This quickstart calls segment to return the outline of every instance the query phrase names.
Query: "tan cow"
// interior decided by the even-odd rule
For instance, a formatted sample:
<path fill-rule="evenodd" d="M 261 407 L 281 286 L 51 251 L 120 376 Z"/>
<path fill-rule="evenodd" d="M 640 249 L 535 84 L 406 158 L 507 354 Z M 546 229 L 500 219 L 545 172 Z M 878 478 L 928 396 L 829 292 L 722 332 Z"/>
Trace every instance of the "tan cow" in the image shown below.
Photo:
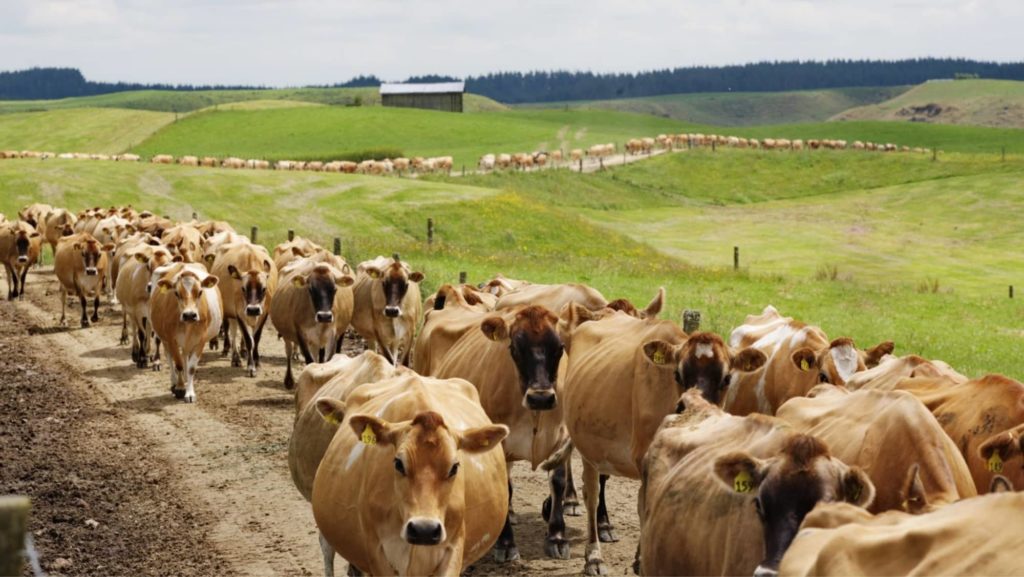
<path fill-rule="evenodd" d="M 227 222 L 214 220 L 208 220 L 210 221 L 196 222 L 191 223 L 200 233 L 203 238 L 209 238 L 217 234 L 226 232 L 235 233 L 235 229 Z"/>
<path fill-rule="evenodd" d="M 782 560 L 780 574 L 796 576 L 902 575 L 968 575 L 1013 576 L 1022 574 L 1019 553 L 1024 532 L 1024 493 L 1002 493 L 964 500 L 926 515 L 910 515 L 894 512 L 873 516 L 841 504 L 820 505 L 806 517 L 798 535 Z"/>
<path fill-rule="evenodd" d="M 892 352 L 893 342 L 885 342 L 867 351 L 858 350 L 851 339 L 843 338 L 830 341 L 822 329 L 780 315 L 770 304 L 760 315 L 748 315 L 743 325 L 733 330 L 728 344 L 733 347 L 752 347 L 762 351 L 769 358 L 763 369 L 739 376 L 730 384 L 723 406 L 728 413 L 742 415 L 757 412 L 771 415 L 788 399 L 804 395 L 821 382 L 843 385 L 857 372 L 876 365 L 883 356 Z"/>
<path fill-rule="evenodd" d="M 694 333 L 688 337 L 675 323 L 653 319 L 658 310 L 649 310 L 642 320 L 619 310 L 599 317 L 574 302 L 563 313 L 560 325 L 568 351 L 563 380 L 565 421 L 571 438 L 583 461 L 584 494 L 593 497 L 586 500 L 588 521 L 587 572 L 600 571 L 602 564 L 599 542 L 617 541 L 603 499 L 606 480 L 611 475 L 639 479 L 641 461 L 664 417 L 674 411 L 681 393 L 695 387 L 711 401 L 717 403 L 731 371 L 757 369 L 766 359 L 758 350 L 731 351 L 725 346 L 720 337 L 711 333 Z"/>
<path fill-rule="evenodd" d="M 126 219 L 115 215 L 106 217 L 98 221 L 92 234 L 103 245 L 113 245 L 114 249 L 108 251 L 108 260 L 112 262 L 117 247 L 122 240 L 135 233 L 135 227 Z M 114 292 L 116 276 L 112 276 L 113 266 L 108 266 L 106 273 L 104 292 L 112 297 L 111 304 L 118 304 L 117 298 Z"/>
<path fill-rule="evenodd" d="M 51 246 L 52 254 L 55 255 L 56 251 L 56 245 L 61 237 L 73 234 L 77 218 L 74 214 L 66 209 L 54 209 L 47 214 L 44 218 L 43 224 L 39 227 L 46 240 Z"/>
<path fill-rule="evenodd" d="M 113 249 L 112 245 L 102 245 L 93 237 L 86 232 L 64 237 L 59 241 L 55 258 L 54 271 L 61 285 L 60 294 L 62 309 L 60 326 L 67 326 L 66 315 L 67 295 L 78 296 L 81 307 L 81 327 L 88 327 L 90 323 L 87 317 L 86 298 L 94 298 L 94 312 L 91 318 L 92 322 L 99 321 L 98 310 L 103 283 L 108 265 L 108 252 Z"/>
<path fill-rule="evenodd" d="M 499 273 L 496 277 L 482 284 L 480 288 L 485 291 L 497 297 L 501 297 L 508 293 L 512 292 L 531 284 L 529 281 L 512 279 L 508 278 Z"/>
<path fill-rule="evenodd" d="M 6 223 L 0 224 L 0 257 L 3 261 L 8 285 L 8 299 L 12 301 L 16 298 L 23 299 L 26 288 L 25 284 L 29 268 L 40 260 L 42 236 L 36 229 L 23 220 Z"/>
<path fill-rule="evenodd" d="M 977 494 L 970 472 L 956 445 L 945 433 L 933 415 L 911 394 L 899 391 L 860 390 L 852 393 L 832 385 L 821 385 L 810 392 L 813 398 L 799 397 L 789 400 L 779 410 L 776 416 L 790 423 L 796 431 L 814 436 L 828 445 L 833 456 L 850 465 L 859 466 L 867 472 L 876 488 L 876 497 L 869 510 L 874 513 L 902 509 L 912 513 L 921 513 Z"/>
<path fill-rule="evenodd" d="M 181 223 L 165 229 L 160 236 L 161 242 L 173 252 L 182 256 L 185 263 L 203 263 L 204 252 L 203 236 L 195 226 L 187 223 Z"/>
<path fill-rule="evenodd" d="M 575 302 L 592 311 L 600 310 L 608 305 L 608 301 L 600 292 L 593 288 L 583 284 L 570 283 L 553 285 L 535 284 L 524 285 L 500 297 L 495 307 L 496 311 L 526 305 L 535 305 L 542 306 L 558 314 L 568 302 Z"/>
<path fill-rule="evenodd" d="M 307 363 L 328 361 L 340 348 L 340 341 L 352 318 L 354 301 L 351 287 L 353 280 L 347 264 L 338 257 L 321 252 L 322 258 L 303 258 L 292 262 L 281 271 L 281 282 L 270 305 L 271 320 L 280 337 L 284 339 L 287 365 L 284 384 L 287 389 L 293 388 L 292 360 L 294 348 L 297 345 Z"/>
<path fill-rule="evenodd" d="M 300 236 L 295 236 L 291 241 L 287 241 L 276 246 L 273 251 L 273 257 L 275 265 L 279 271 L 283 270 L 287 264 L 299 258 L 308 257 L 325 250 L 325 249 L 316 243 L 310 240 Z"/>
<path fill-rule="evenodd" d="M 128 324 L 131 320 L 131 343 L 132 359 L 140 369 L 145 368 L 151 359 L 154 363 L 154 367 L 158 367 L 159 349 L 151 357 L 151 348 L 153 331 L 149 305 L 152 273 L 158 268 L 171 264 L 173 258 L 170 252 L 163 246 L 155 246 L 141 242 L 125 253 L 126 260 L 119 268 L 116 291 L 118 299 L 122 304 L 123 322 L 121 344 L 127 344 L 129 333 Z"/>
<path fill-rule="evenodd" d="M 159 154 L 151 157 L 151 163 L 156 164 L 173 164 L 175 158 L 171 155 L 163 154 Z"/>
<path fill-rule="evenodd" d="M 422 314 L 422 301 L 419 284 L 425 276 L 420 272 L 414 272 L 408 264 L 397 259 L 379 256 L 375 259 L 360 263 L 357 268 L 357 279 L 353 290 L 355 308 L 351 325 L 367 342 L 368 347 L 375 348 L 393 363 L 408 365 L 411 358 L 416 327 Z"/>
<path fill-rule="evenodd" d="M 473 386 L 459 379 L 441 380 L 410 374 L 358 387 L 349 394 L 344 405 L 327 398 L 316 403 L 332 422 L 343 412 L 345 417 L 326 452 L 314 482 L 312 495 L 313 515 L 325 541 L 361 573 L 375 575 L 457 575 L 488 552 L 497 537 L 508 503 L 507 473 L 499 446 L 509 431 L 505 426 L 492 424 L 480 406 L 480 400 Z"/>
<path fill-rule="evenodd" d="M 1024 423 L 1007 430 L 999 432 L 993 435 L 979 446 L 978 455 L 982 461 L 986 463 L 986 469 L 998 476 L 1014 471 L 1024 470 Z M 1016 490 L 1024 490 L 1024 485 L 1016 485 Z M 993 484 L 997 477 L 993 476 Z M 1007 482 L 1013 483 L 1008 477 Z"/>
<path fill-rule="evenodd" d="M 248 243 L 237 243 L 222 246 L 209 272 L 219 279 L 218 286 L 223 299 L 223 317 L 225 340 L 224 354 L 231 350 L 232 366 L 242 367 L 242 353 L 245 357 L 248 377 L 254 377 L 261 363 L 259 349 L 262 333 L 269 314 L 277 286 L 278 271 L 265 247 Z M 238 336 L 239 331 L 244 339 L 240 344 Z"/>
<path fill-rule="evenodd" d="M 863 508 L 870 505 L 876 492 L 868 476 L 857 467 L 850 467 L 831 455 L 826 445 L 814 437 L 796 433 L 781 419 L 755 414 L 741 417 L 728 414 L 703 398 L 698 390 L 692 388 L 681 397 L 682 413 L 667 417 L 656 435 L 644 460 L 639 506 L 641 525 L 639 560 L 640 575 L 774 575 L 803 518 L 819 502 L 846 501 Z M 588 569 L 593 568 L 588 555 Z"/>
<path fill-rule="evenodd" d="M 466 332 L 477 328 L 481 319 L 478 314 L 491 312 L 496 299 L 491 294 L 474 291 L 470 285 L 455 286 L 447 284 L 440 286 L 437 292 L 426 300 L 424 305 L 427 310 L 424 316 L 424 323 L 416 339 L 412 366 L 420 373 L 426 375 L 435 374 L 438 366 L 450 349 Z M 490 304 L 483 299 L 490 297 Z M 468 311 L 475 314 L 462 314 Z"/>
<path fill-rule="evenodd" d="M 321 399 L 333 399 L 343 404 L 352 390 L 361 385 L 385 380 L 401 373 L 405 368 L 396 369 L 382 356 L 367 350 L 354 359 L 340 354 L 327 363 L 308 365 L 299 376 L 296 394 L 296 416 L 290 440 L 288 458 L 293 483 L 307 501 L 311 501 L 314 481 L 320 463 L 338 429 L 338 423 L 329 422 L 318 412 L 317 401 Z M 321 537 L 320 541 L 324 558 L 325 574 L 334 575 L 334 549 Z M 323 405 L 329 409 L 331 405 Z"/>
<path fill-rule="evenodd" d="M 222 321 L 222 306 L 220 293 L 217 289 L 218 278 L 208 273 L 202 265 L 195 263 L 176 263 L 155 270 L 151 281 L 153 286 L 150 302 L 150 317 L 155 334 L 163 344 L 168 358 L 170 369 L 171 392 L 177 398 L 192 404 L 196 399 L 194 380 L 201 355 L 207 343 L 217 335 Z"/>
<path fill-rule="evenodd" d="M 55 210 L 51 205 L 40 203 L 33 203 L 22 208 L 18 213 L 18 219 L 26 222 L 36 229 L 40 229 L 40 223 L 44 222 L 46 215 Z"/>
<path fill-rule="evenodd" d="M 945 362 L 937 360 L 928 360 L 916 355 L 907 355 L 903 357 L 888 355 L 882 358 L 877 366 L 857 373 L 847 381 L 845 386 L 849 389 L 856 390 L 870 386 L 871 389 L 887 391 L 895 390 L 903 379 L 913 377 L 948 378 L 951 382 L 958 383 L 966 382 L 969 378 L 957 372 Z"/>

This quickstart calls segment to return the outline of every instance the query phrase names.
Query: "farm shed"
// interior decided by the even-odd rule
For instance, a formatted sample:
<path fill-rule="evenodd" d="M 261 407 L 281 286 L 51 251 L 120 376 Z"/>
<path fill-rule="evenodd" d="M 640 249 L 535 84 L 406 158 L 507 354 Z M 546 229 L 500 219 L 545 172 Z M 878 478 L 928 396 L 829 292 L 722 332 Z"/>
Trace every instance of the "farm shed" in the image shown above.
<path fill-rule="evenodd" d="M 418 108 L 452 112 L 463 112 L 463 104 L 464 82 L 448 82 L 444 83 L 416 84 L 384 83 L 379 87 L 383 106 Z"/>

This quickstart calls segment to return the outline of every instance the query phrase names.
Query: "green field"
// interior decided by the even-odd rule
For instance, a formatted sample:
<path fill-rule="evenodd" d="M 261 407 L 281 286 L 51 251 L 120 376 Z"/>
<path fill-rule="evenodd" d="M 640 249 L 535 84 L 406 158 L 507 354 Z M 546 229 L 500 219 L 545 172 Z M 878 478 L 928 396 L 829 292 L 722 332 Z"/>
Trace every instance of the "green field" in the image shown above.
<path fill-rule="evenodd" d="M 566 149 L 607 142 L 621 142 L 627 138 L 681 130 L 683 126 L 674 121 L 643 115 L 597 111 L 556 111 L 552 110 L 489 112 L 463 114 L 381 107 L 304 107 L 285 109 L 247 111 L 209 111 L 193 115 L 165 128 L 133 150 L 145 156 L 164 153 L 280 159 L 331 159 L 356 151 L 377 148 L 397 149 L 408 156 L 453 155 L 456 166 L 475 167 L 480 155 L 487 153 Z"/>
<path fill-rule="evenodd" d="M 0 115 L 0 149 L 34 150 L 59 152 L 119 153 L 144 140 L 162 127 L 174 121 L 174 114 L 135 110 L 92 108 L 74 109 Z"/>
<path fill-rule="evenodd" d="M 865 120 L 908 121 L 915 117 L 935 123 L 973 125 L 996 127 L 1024 128 L 1024 82 L 1003 80 L 961 80 L 957 81 L 929 82 L 915 87 L 889 100 L 851 109 L 835 116 L 840 120 Z M 942 109 L 932 116 L 914 108 L 936 105 Z"/>
<path fill-rule="evenodd" d="M 780 92 L 687 93 L 638 98 L 608 100 L 560 102 L 526 105 L 522 108 L 581 108 L 643 113 L 690 123 L 723 126 L 742 126 L 824 121 L 851 108 L 884 102 L 906 91 L 908 87 L 866 87 Z"/>

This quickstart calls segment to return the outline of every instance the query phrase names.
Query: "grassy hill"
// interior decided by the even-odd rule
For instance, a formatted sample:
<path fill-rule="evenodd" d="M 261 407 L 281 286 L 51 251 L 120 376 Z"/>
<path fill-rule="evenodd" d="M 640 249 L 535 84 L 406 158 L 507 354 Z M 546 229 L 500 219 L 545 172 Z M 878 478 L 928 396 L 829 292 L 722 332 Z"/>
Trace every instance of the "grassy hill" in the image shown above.
<path fill-rule="evenodd" d="M 942 124 L 953 124 L 1001 127 L 1024 128 L 1024 82 L 999 80 L 979 80 L 927 82 L 886 101 L 857 107 L 837 115 L 835 120 L 856 120 L 917 121 Z"/>
<path fill-rule="evenodd" d="M 144 140 L 161 128 L 174 121 L 174 113 L 106 108 L 76 108 L 43 112 L 32 112 L 9 114 L 0 114 L 0 149 L 39 150 L 63 152 L 119 153 Z"/>
<path fill-rule="evenodd" d="M 377 87 L 367 88 L 299 88 L 256 90 L 176 91 L 149 90 L 121 92 L 95 96 L 70 98 L 55 100 L 17 101 L 0 101 L 0 113 L 38 111 L 88 107 L 103 107 L 185 113 L 230 103 L 271 100 L 345 106 L 352 105 L 358 98 L 364 106 L 380 105 L 380 99 Z M 495 101 L 479 95 L 467 94 L 464 99 L 464 109 L 468 112 L 503 110 L 507 107 Z"/>
<path fill-rule="evenodd" d="M 474 167 L 482 154 L 580 147 L 606 142 L 621 142 L 629 137 L 681 130 L 683 126 L 674 121 L 643 115 L 598 111 L 524 110 L 470 114 L 454 114 L 430 111 L 376 107 L 306 107 L 277 110 L 209 111 L 193 115 L 163 129 L 133 150 L 143 155 L 164 154 L 231 155 L 259 158 L 328 159 L 363 150 L 385 148 L 399 151 L 408 156 L 453 155 L 456 165 Z"/>
<path fill-rule="evenodd" d="M 905 91 L 909 87 L 861 87 L 784 92 L 754 92 L 678 94 L 639 98 L 595 101 L 576 101 L 523 106 L 529 108 L 579 108 L 611 110 L 649 114 L 690 123 L 724 126 L 743 126 L 824 121 L 848 109 L 886 101 Z"/>

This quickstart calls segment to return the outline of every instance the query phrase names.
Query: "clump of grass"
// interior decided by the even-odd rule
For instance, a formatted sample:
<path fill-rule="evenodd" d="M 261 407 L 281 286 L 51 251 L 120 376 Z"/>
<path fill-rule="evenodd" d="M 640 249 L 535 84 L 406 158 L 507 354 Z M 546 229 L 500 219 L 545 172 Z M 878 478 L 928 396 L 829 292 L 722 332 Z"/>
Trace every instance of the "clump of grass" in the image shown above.
<path fill-rule="evenodd" d="M 839 276 L 839 270 L 838 265 L 832 264 L 826 264 L 819 266 L 815 274 L 815 279 L 819 281 L 836 281 Z"/>
<path fill-rule="evenodd" d="M 937 278 L 929 277 L 917 284 L 917 292 L 922 293 L 928 293 L 935 294 L 940 292 L 940 280 Z"/>

